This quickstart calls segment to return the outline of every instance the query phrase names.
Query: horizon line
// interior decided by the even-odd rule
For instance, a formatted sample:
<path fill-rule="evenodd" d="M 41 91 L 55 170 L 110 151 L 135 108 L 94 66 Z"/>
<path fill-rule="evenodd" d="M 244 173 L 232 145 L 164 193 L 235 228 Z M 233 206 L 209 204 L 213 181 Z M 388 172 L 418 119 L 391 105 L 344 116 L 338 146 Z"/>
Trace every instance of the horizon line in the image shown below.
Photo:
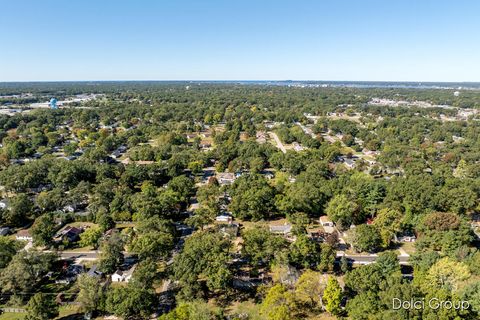
<path fill-rule="evenodd" d="M 101 80 L 14 80 L 0 81 L 0 83 L 51 83 L 74 82 L 306 82 L 349 83 L 347 82 L 356 83 L 360 82 L 365 83 L 374 83 L 378 82 L 385 83 L 456 83 L 475 84 L 479 84 L 480 81 L 447 81 L 439 80 L 441 81 L 423 80 L 315 80 L 311 79 L 309 80 L 287 79 L 263 79 L 259 80 L 253 79 L 204 79 L 200 80 L 186 79 L 173 80 L 173 79 L 117 79 L 115 80 L 103 79 Z"/>

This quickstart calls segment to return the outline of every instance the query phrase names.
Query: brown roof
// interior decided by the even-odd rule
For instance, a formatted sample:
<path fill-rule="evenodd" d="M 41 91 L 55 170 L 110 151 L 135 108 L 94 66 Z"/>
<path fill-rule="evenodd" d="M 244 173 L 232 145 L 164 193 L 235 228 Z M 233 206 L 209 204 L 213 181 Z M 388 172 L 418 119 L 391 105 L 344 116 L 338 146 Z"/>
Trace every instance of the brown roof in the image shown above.
<path fill-rule="evenodd" d="M 24 237 L 30 237 L 31 235 L 29 230 L 23 229 L 25 230 L 21 230 L 17 232 L 17 236 Z"/>

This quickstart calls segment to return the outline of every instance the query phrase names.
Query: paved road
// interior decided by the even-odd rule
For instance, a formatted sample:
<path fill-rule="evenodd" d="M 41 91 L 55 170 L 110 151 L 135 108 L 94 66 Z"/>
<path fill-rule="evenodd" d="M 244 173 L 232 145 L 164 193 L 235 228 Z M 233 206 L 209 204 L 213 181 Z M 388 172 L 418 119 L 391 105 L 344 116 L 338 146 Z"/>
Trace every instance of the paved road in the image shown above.
<path fill-rule="evenodd" d="M 288 152 L 287 151 L 283 144 L 280 140 L 275 132 L 269 132 L 269 133 L 273 139 L 274 139 L 276 143 L 278 148 L 284 153 Z"/>
<path fill-rule="evenodd" d="M 87 251 L 83 252 L 69 251 L 63 251 L 59 253 L 61 259 L 96 259 L 99 257 L 100 253 L 97 249 L 96 251 Z"/>
<path fill-rule="evenodd" d="M 353 264 L 370 264 L 375 262 L 378 257 L 379 256 L 375 254 L 369 255 L 352 255 L 346 254 L 342 251 L 338 251 L 337 254 L 337 259 L 341 258 L 344 254 Z M 404 265 L 408 265 L 410 263 L 408 262 L 409 256 L 407 255 L 399 255 L 398 257 L 400 264 Z"/>
<path fill-rule="evenodd" d="M 82 252 L 74 251 L 64 251 L 59 253 L 61 259 L 66 259 L 87 260 L 94 260 L 99 258 L 100 251 L 96 250 L 86 251 Z M 344 255 L 354 264 L 370 264 L 375 262 L 378 257 L 378 254 L 362 255 L 356 255 L 346 254 L 342 251 L 337 251 L 337 259 L 339 259 Z M 409 255 L 405 254 L 398 255 L 398 257 L 400 264 L 407 265 L 409 264 Z M 124 257 L 130 257 L 130 253 L 124 252 Z M 177 252 L 181 250 L 181 245 L 177 250 Z M 173 262 L 173 257 L 169 263 Z"/>

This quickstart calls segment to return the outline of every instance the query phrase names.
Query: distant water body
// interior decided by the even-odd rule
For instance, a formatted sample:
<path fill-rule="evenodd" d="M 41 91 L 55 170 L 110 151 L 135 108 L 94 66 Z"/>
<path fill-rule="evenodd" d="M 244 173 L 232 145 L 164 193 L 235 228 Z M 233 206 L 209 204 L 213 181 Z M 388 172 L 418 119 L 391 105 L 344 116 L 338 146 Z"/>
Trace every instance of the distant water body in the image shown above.
<path fill-rule="evenodd" d="M 475 82 L 381 82 L 359 81 L 217 81 L 213 81 L 209 83 L 235 83 L 249 85 L 263 85 L 293 86 L 298 87 L 341 87 L 364 88 L 395 88 L 418 89 L 461 89 L 480 90 L 480 83 Z"/>
<path fill-rule="evenodd" d="M 232 84 L 236 85 L 279 86 L 316 88 L 317 87 L 340 87 L 363 88 L 392 88 L 415 89 L 440 89 L 463 90 L 480 90 L 480 82 L 393 82 L 371 81 L 321 81 L 277 80 L 265 80 L 261 81 L 257 80 L 206 80 L 202 81 L 196 80 L 166 81 L 153 80 L 149 81 L 138 81 L 129 80 L 125 81 L 70 81 L 38 82 L 0 82 L 0 88 L 27 87 L 42 87 L 49 86 L 71 87 L 79 84 L 92 86 L 113 85 L 119 84 L 123 85 L 138 84 L 178 85 L 201 84 L 218 84 L 225 85 Z"/>

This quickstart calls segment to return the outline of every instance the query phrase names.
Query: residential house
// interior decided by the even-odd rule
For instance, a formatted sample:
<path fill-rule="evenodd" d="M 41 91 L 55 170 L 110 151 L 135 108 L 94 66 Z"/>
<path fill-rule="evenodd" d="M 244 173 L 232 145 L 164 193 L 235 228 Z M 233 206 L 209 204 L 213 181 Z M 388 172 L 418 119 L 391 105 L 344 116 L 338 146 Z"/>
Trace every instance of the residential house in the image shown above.
<path fill-rule="evenodd" d="M 57 242 L 65 241 L 70 242 L 74 242 L 79 240 L 80 235 L 83 231 L 83 229 L 78 228 L 70 226 L 68 226 L 59 232 L 58 232 L 54 239 Z"/>
<path fill-rule="evenodd" d="M 322 226 L 325 232 L 330 234 L 335 232 L 335 226 L 334 222 L 329 219 L 328 216 L 321 216 L 320 219 L 320 223 Z"/>
<path fill-rule="evenodd" d="M 70 264 L 66 269 L 64 276 L 60 277 L 56 280 L 55 279 L 55 283 L 60 284 L 68 284 L 73 282 L 76 280 L 77 276 L 84 272 L 85 270 L 84 266 L 80 264 Z"/>
<path fill-rule="evenodd" d="M 267 142 L 266 133 L 265 131 L 257 131 L 256 134 L 256 141 L 261 144 L 265 143 Z"/>
<path fill-rule="evenodd" d="M 126 282 L 128 283 L 131 279 L 134 271 L 136 267 L 136 265 L 134 265 L 128 270 L 124 271 L 120 270 L 117 270 L 113 275 L 112 273 L 111 278 L 112 282 Z"/>
<path fill-rule="evenodd" d="M 217 216 L 215 220 L 218 222 L 226 223 L 230 223 L 234 220 L 233 219 L 231 216 L 227 215 L 221 215 Z"/>
<path fill-rule="evenodd" d="M 320 217 L 320 223 L 323 227 L 327 226 L 328 227 L 333 227 L 335 226 L 333 221 L 332 221 L 328 218 L 329 217 L 325 215 Z"/>
<path fill-rule="evenodd" d="M 270 225 L 269 228 L 270 232 L 276 234 L 287 235 L 291 233 L 292 229 L 292 225 L 286 223 L 283 225 Z"/>
<path fill-rule="evenodd" d="M 327 239 L 328 235 L 328 233 L 320 231 L 308 231 L 307 234 L 308 237 L 314 241 L 319 242 L 323 242 Z"/>
<path fill-rule="evenodd" d="M 355 167 L 356 163 L 355 160 L 357 159 L 352 158 L 348 158 L 344 157 L 343 159 L 342 157 L 342 161 L 347 168 L 352 169 Z"/>
<path fill-rule="evenodd" d="M 91 276 L 92 277 L 100 278 L 104 275 L 103 274 L 100 270 L 99 272 L 97 265 L 93 265 L 89 271 L 88 270 L 87 275 Z"/>
<path fill-rule="evenodd" d="M 211 146 L 211 143 L 205 142 L 201 142 L 199 145 L 200 148 L 203 149 L 207 149 L 211 148 L 212 144 Z"/>
<path fill-rule="evenodd" d="M 293 147 L 295 151 L 300 152 L 298 151 L 303 151 L 304 149 L 303 145 L 302 147 L 298 142 L 293 142 Z"/>
<path fill-rule="evenodd" d="M 127 147 L 124 145 L 122 145 L 112 152 L 110 156 L 115 159 L 120 157 L 122 155 L 127 151 Z"/>
<path fill-rule="evenodd" d="M 222 173 L 217 173 L 217 179 L 220 185 L 228 185 L 233 183 L 235 179 L 235 175 L 234 173 L 224 172 Z"/>
<path fill-rule="evenodd" d="M 16 240 L 27 241 L 33 241 L 33 237 L 31 235 L 29 230 L 21 230 L 17 232 L 16 236 Z"/>
<path fill-rule="evenodd" d="M 225 236 L 230 237 L 238 237 L 239 225 L 238 223 L 230 223 L 228 224 L 224 224 L 217 226 L 220 228 L 217 230 Z"/>
<path fill-rule="evenodd" d="M 396 235 L 395 236 L 397 242 L 404 242 L 402 243 L 409 242 L 415 242 L 416 240 L 416 235 L 412 232 L 403 232 L 403 233 Z"/>
<path fill-rule="evenodd" d="M 275 176 L 274 172 L 267 170 L 263 170 L 263 171 L 259 173 L 262 174 L 265 178 L 269 179 L 269 180 L 274 178 Z"/>
<path fill-rule="evenodd" d="M 195 139 L 198 135 L 198 133 L 187 133 L 186 136 L 187 139 Z"/>
<path fill-rule="evenodd" d="M 63 207 L 62 211 L 66 213 L 68 212 L 71 213 L 75 212 L 75 207 L 72 205 L 67 205 Z"/>

